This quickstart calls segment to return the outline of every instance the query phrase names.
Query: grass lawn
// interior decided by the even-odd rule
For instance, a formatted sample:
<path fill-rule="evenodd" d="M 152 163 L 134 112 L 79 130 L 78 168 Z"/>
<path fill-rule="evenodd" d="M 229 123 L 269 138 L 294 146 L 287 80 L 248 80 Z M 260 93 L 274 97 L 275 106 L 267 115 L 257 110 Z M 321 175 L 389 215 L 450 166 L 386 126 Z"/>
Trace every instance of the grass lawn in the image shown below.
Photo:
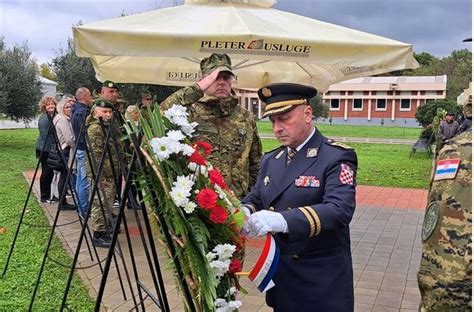
<path fill-rule="evenodd" d="M 418 152 L 412 157 L 409 156 L 411 147 L 407 145 L 370 144 L 355 144 L 348 144 L 355 149 L 358 157 L 358 164 L 357 183 L 363 185 L 369 185 L 393 187 L 414 188 L 429 188 L 429 180 L 431 171 L 432 161 L 425 153 Z M 263 148 L 266 152 L 281 145 L 274 139 L 262 139 Z"/>
<path fill-rule="evenodd" d="M 8 254 L 29 187 L 22 175 L 25 170 L 34 169 L 36 163 L 34 146 L 38 131 L 37 129 L 21 129 L 17 130 L 0 130 L 0 227 L 4 227 L 8 230 L 6 234 L 0 234 L 0 274 L 3 272 Z M 49 227 L 37 227 L 22 225 L 8 271 L 4 277 L 0 277 L 0 311 L 27 311 L 44 253 L 45 248 L 50 231 Z M 52 261 L 47 261 L 33 311 L 50 311 L 59 309 L 69 269 L 57 266 Z M 94 307 L 94 302 L 88 295 L 83 285 L 75 277 L 68 298 L 68 305 L 72 311 L 92 311 Z M 28 205 L 25 222 L 36 225 L 48 225 L 47 220 L 33 194 Z M 59 240 L 55 238 L 50 253 L 51 257 L 70 264 L 71 259 L 60 245 Z"/>
<path fill-rule="evenodd" d="M 421 128 L 395 127 L 374 126 L 340 125 L 316 124 L 322 134 L 328 137 L 351 137 L 374 138 L 401 139 L 418 139 L 421 132 Z M 261 133 L 272 133 L 271 121 L 259 121 L 257 123 L 258 131 Z"/>

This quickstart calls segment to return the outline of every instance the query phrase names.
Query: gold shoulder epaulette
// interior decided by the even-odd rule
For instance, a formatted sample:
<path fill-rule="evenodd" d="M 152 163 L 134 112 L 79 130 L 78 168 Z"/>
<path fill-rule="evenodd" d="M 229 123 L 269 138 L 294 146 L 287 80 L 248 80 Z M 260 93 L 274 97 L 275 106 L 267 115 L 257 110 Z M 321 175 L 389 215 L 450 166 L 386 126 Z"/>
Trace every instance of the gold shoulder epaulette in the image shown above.
<path fill-rule="evenodd" d="M 329 139 L 327 142 L 327 144 L 344 149 L 353 150 L 354 148 L 350 146 L 343 143 L 339 142 Z"/>

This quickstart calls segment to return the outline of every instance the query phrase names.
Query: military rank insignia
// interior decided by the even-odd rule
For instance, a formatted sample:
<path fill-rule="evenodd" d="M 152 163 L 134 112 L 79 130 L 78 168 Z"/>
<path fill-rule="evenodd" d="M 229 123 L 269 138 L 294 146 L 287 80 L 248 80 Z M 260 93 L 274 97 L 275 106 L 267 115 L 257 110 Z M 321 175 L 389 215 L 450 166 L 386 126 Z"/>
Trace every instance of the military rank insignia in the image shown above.
<path fill-rule="evenodd" d="M 320 180 L 315 177 L 317 176 L 299 176 L 299 178 L 295 180 L 295 186 L 298 187 L 303 187 L 316 188 L 320 187 Z"/>
<path fill-rule="evenodd" d="M 445 159 L 443 160 L 439 160 L 436 165 L 436 169 L 434 179 L 435 181 L 442 180 L 450 179 L 454 179 L 456 175 L 459 168 L 460 160 L 461 159 Z"/>

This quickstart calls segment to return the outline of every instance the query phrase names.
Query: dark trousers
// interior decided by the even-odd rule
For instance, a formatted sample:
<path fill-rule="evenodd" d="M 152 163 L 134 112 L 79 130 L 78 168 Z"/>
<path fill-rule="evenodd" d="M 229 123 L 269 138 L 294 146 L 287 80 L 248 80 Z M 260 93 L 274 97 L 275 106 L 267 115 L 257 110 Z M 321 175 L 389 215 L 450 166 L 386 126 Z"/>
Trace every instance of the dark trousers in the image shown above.
<path fill-rule="evenodd" d="M 60 171 L 60 177 L 58 183 L 58 194 L 59 198 L 61 198 L 61 194 L 63 191 L 63 189 L 66 185 L 66 192 L 69 191 L 70 191 L 69 183 L 67 183 L 67 172 L 65 168 L 64 170 Z M 66 199 L 64 196 L 64 201 L 60 204 L 66 203 Z"/>
<path fill-rule="evenodd" d="M 50 168 L 47 164 L 48 155 L 49 153 L 45 151 L 41 154 L 41 150 L 36 150 L 36 158 L 40 158 L 42 172 L 40 178 L 40 192 L 41 200 L 49 200 L 51 196 L 51 184 L 53 180 L 54 174 L 54 170 Z"/>

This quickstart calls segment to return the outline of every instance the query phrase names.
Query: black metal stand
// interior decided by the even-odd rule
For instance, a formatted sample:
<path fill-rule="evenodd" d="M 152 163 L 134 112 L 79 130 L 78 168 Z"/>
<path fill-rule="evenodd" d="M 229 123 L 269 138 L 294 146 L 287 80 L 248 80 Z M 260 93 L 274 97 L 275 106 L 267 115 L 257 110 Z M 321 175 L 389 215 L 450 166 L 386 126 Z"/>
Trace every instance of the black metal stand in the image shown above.
<path fill-rule="evenodd" d="M 111 207 L 111 203 L 107 203 L 107 196 L 101 196 L 99 188 L 104 162 L 110 160 L 113 173 L 116 191 L 120 191 L 120 206 L 118 216 L 114 226 L 111 244 L 106 258 L 101 260 L 96 248 L 92 245 L 95 256 L 102 275 L 100 286 L 97 294 L 95 311 L 99 311 L 113 260 L 118 274 L 124 300 L 127 300 L 126 294 L 119 267 L 117 256 L 121 259 L 122 266 L 134 305 L 134 309 L 145 311 L 145 300 L 149 299 L 162 311 L 170 311 L 154 240 L 142 194 L 138 191 L 139 203 L 136 198 L 136 194 L 131 191 L 132 185 L 139 190 L 141 185 L 133 179 L 135 170 L 145 170 L 145 165 L 141 154 L 139 141 L 136 137 L 132 138 L 133 143 L 127 142 L 126 146 L 132 155 L 130 165 L 127 166 L 122 149 L 117 142 L 112 125 L 107 130 L 102 123 L 102 128 L 105 139 L 103 152 L 98 163 L 93 158 L 89 148 L 86 143 L 86 153 L 92 172 L 93 181 L 91 194 L 88 205 L 88 210 L 85 218 L 78 217 L 81 227 L 77 245 L 70 269 L 59 311 L 67 309 L 67 300 L 73 277 L 76 270 L 85 268 L 77 266 L 82 243 L 85 238 L 91 261 L 95 261 L 88 242 L 93 238 L 87 223 L 90 216 L 93 199 L 97 196 L 102 212 L 105 216 L 104 205 Z M 127 202 L 131 206 L 138 227 L 148 266 L 148 270 L 151 275 L 155 291 L 150 290 L 140 279 L 127 221 L 124 209 Z M 67 266 L 48 256 L 56 228 L 62 225 L 58 224 L 61 203 L 65 202 L 65 194 L 70 187 L 75 205 L 78 205 L 74 188 L 70 184 L 71 170 L 67 170 L 67 181 L 59 195 L 58 209 L 52 223 L 50 233 L 31 298 L 29 310 L 32 311 L 41 282 L 42 275 L 48 259 L 56 265 Z M 19 234 L 21 226 L 24 222 L 25 214 L 39 166 L 40 161 L 38 161 L 35 171 L 12 243 L 2 275 L 6 275 Z M 118 238 L 122 221 L 125 227 L 125 235 L 135 281 L 132 283 L 125 259 Z M 61 150 L 55 129 L 51 122 L 48 132 L 53 134 L 56 146 Z M 119 164 L 113 163 L 111 145 L 119 157 Z M 112 122 L 120 126 L 119 120 L 121 116 L 115 113 Z M 88 143 L 84 125 L 81 131 Z M 139 217 L 138 210 L 142 210 L 143 216 Z M 135 290 L 138 291 L 138 302 L 135 294 Z M 76 147 L 73 158 L 75 159 L 77 151 Z M 133 150 L 129 148 L 130 144 L 134 145 Z M 123 187 L 121 183 L 123 178 L 125 182 Z M 105 220 L 112 220 L 109 215 Z M 100 264 L 105 260 L 104 267 Z M 141 225 L 143 221 L 145 229 Z"/>

